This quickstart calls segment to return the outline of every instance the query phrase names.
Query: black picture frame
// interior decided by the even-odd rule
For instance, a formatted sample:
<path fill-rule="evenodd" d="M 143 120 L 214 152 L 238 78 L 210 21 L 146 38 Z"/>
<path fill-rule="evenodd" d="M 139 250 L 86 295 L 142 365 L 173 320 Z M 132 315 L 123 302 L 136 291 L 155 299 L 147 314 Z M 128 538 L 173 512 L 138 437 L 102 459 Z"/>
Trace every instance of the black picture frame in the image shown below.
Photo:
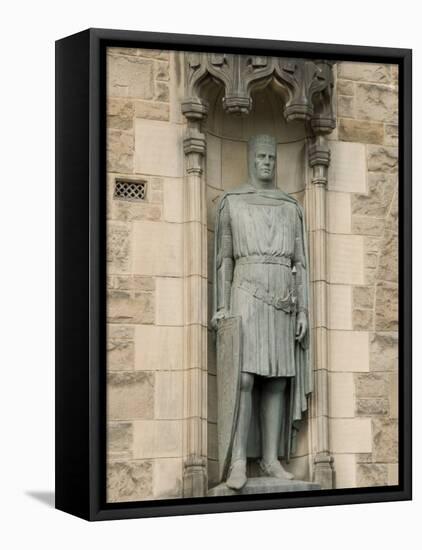
<path fill-rule="evenodd" d="M 345 504 L 407 500 L 412 499 L 412 407 L 411 392 L 412 276 L 411 272 L 412 84 L 412 50 L 405 49 L 309 43 L 98 29 L 89 29 L 56 42 L 56 508 L 88 520 L 102 520 Z M 106 314 L 106 214 L 105 178 L 106 120 L 105 51 L 108 46 L 243 53 L 399 64 L 399 399 L 399 482 L 398 486 L 325 490 L 303 493 L 252 495 L 247 496 L 190 498 L 110 504 L 105 499 L 106 475 L 106 368 Z"/>

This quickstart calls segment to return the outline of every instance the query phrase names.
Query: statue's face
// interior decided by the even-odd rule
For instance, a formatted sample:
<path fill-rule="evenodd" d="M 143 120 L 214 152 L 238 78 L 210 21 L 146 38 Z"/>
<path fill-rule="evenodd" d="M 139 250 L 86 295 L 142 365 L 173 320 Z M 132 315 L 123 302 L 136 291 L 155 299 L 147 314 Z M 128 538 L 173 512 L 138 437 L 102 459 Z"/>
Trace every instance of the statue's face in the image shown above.
<path fill-rule="evenodd" d="M 271 145 L 264 144 L 260 145 L 258 144 L 255 151 L 255 157 L 254 164 L 256 175 L 258 179 L 264 182 L 272 182 L 274 177 L 274 173 L 276 160 L 276 153 L 274 149 Z"/>

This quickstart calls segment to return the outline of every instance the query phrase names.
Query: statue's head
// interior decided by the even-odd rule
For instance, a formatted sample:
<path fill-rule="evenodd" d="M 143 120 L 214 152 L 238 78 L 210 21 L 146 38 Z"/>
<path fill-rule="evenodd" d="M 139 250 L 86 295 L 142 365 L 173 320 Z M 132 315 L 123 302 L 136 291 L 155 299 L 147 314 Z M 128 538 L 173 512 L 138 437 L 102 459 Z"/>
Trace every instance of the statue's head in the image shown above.
<path fill-rule="evenodd" d="M 271 136 L 263 134 L 250 137 L 248 144 L 248 161 L 249 175 L 251 182 L 267 186 L 269 186 L 274 183 L 276 164 L 277 147 L 275 139 Z"/>

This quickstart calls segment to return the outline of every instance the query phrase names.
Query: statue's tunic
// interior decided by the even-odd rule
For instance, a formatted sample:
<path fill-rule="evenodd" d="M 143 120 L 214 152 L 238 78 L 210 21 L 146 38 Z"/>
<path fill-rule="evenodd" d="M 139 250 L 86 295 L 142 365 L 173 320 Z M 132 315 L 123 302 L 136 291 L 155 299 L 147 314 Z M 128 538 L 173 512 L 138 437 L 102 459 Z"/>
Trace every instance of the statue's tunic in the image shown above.
<path fill-rule="evenodd" d="M 291 377 L 296 375 L 295 362 L 295 302 L 297 298 L 299 308 L 304 306 L 300 288 L 296 289 L 292 267 L 298 264 L 305 266 L 303 247 L 302 222 L 299 218 L 297 206 L 291 202 L 271 198 L 260 191 L 250 194 L 228 195 L 222 206 L 220 217 L 222 240 L 221 256 L 231 256 L 234 261 L 234 267 L 230 305 L 231 315 L 239 315 L 242 320 L 243 347 L 242 354 L 242 371 L 270 377 Z"/>

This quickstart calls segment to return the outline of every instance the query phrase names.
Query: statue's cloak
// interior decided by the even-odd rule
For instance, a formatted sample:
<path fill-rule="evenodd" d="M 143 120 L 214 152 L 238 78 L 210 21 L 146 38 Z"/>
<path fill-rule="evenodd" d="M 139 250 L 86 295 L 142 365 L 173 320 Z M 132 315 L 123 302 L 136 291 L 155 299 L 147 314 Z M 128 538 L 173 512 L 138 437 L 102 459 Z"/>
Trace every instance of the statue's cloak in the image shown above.
<path fill-rule="evenodd" d="M 307 310 L 308 324 L 308 329 L 307 333 L 301 342 L 295 341 L 295 376 L 287 378 L 289 386 L 286 392 L 286 397 L 282 419 L 282 425 L 280 439 L 279 456 L 288 461 L 295 450 L 295 441 L 299 423 L 307 409 L 307 398 L 313 388 L 313 381 L 310 336 L 310 318 Z M 217 302 L 219 278 L 217 272 L 222 262 L 222 257 L 219 257 L 218 250 L 221 211 L 227 198 L 231 195 L 252 194 L 257 192 L 251 184 L 247 183 L 223 194 L 218 205 L 216 215 L 214 249 L 213 307 L 213 316 L 217 311 Z M 275 200 L 286 201 L 295 205 L 302 225 L 302 229 L 306 278 L 304 282 L 304 296 L 309 308 L 309 264 L 307 238 L 303 209 L 297 201 L 279 189 L 259 190 L 259 195 Z M 255 383 L 253 393 L 253 409 L 247 449 L 247 456 L 251 458 L 262 457 L 259 420 L 258 416 L 260 395 L 259 386 Z M 230 431 L 233 437 L 234 427 Z M 239 369 L 239 364 L 232 366 Z M 235 404 L 235 409 L 238 409 L 238 404 Z M 224 457 L 226 462 L 229 457 Z M 239 399 L 239 391 L 236 398 Z"/>

